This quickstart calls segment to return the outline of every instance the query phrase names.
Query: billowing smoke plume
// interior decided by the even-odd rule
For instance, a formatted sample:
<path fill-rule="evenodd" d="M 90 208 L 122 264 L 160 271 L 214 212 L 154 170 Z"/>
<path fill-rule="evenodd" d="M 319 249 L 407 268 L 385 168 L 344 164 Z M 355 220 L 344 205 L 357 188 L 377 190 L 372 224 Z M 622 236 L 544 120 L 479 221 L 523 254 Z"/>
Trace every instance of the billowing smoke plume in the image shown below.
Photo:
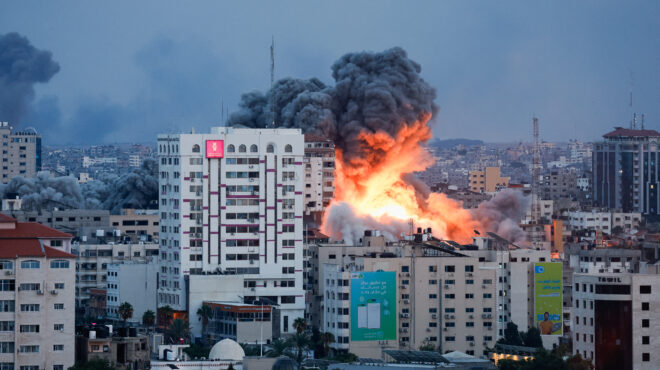
<path fill-rule="evenodd" d="M 316 79 L 304 80 L 288 78 L 278 81 L 267 94 L 256 92 L 243 95 L 239 112 L 231 116 L 228 123 L 232 125 L 241 124 L 250 127 L 267 127 L 274 121 L 277 127 L 300 128 L 305 132 L 317 133 L 334 140 L 336 147 L 342 151 L 345 160 L 351 161 L 364 158 L 365 144 L 359 134 L 381 132 L 394 136 L 405 126 L 409 126 L 427 116 L 435 113 L 438 109 L 434 102 L 435 90 L 420 77 L 420 65 L 409 59 L 402 48 L 393 48 L 380 53 L 364 52 L 346 54 L 332 65 L 332 72 L 336 86 L 326 86 Z"/>
<path fill-rule="evenodd" d="M 16 33 L 10 33 L 0 36 L 0 121 L 7 121 L 18 124 L 29 109 L 29 105 L 34 98 L 34 84 L 48 82 L 59 70 L 59 65 L 53 60 L 50 52 L 37 49 L 31 45 L 28 39 Z"/>
<path fill-rule="evenodd" d="M 486 230 L 494 232 L 500 236 L 514 243 L 524 244 L 527 240 L 527 236 L 524 230 L 521 229 L 518 223 L 525 215 L 526 210 L 529 209 L 529 197 L 524 196 L 521 191 L 511 189 L 507 189 L 497 193 L 491 200 L 482 203 L 472 212 L 481 223 Z"/>
<path fill-rule="evenodd" d="M 434 235 L 469 243 L 474 229 L 498 232 L 515 240 L 521 240 L 515 226 L 519 218 L 509 219 L 516 213 L 505 200 L 497 199 L 474 214 L 461 208 L 460 204 L 440 194 L 433 193 L 411 174 L 426 169 L 433 163 L 433 158 L 421 145 L 432 137 L 429 123 L 438 110 L 434 102 L 436 91 L 420 76 L 421 66 L 408 58 L 405 51 L 400 48 L 394 48 L 379 53 L 363 52 L 346 54 L 332 65 L 333 86 L 327 86 L 317 80 L 284 79 L 277 82 L 267 94 L 256 92 L 243 95 L 239 112 L 230 117 L 228 124 L 252 127 L 271 127 L 301 128 L 305 132 L 318 134 L 334 140 L 336 148 L 335 198 L 326 212 L 322 231 L 353 244 L 366 228 L 378 229 L 391 239 L 397 237 L 401 231 L 407 231 L 407 221 L 410 217 L 422 225 L 433 226 Z M 506 207 L 499 211 L 497 207 Z"/>
<path fill-rule="evenodd" d="M 22 209 L 30 211 L 49 210 L 54 208 L 65 209 L 106 209 L 114 214 L 118 214 L 122 208 L 153 208 L 157 206 L 158 194 L 158 171 L 156 162 L 152 160 L 145 160 L 141 167 L 121 176 L 107 176 L 98 180 L 79 185 L 76 179 L 70 176 L 52 177 L 46 172 L 39 173 L 35 178 L 14 177 L 7 185 L 0 185 L 0 193 L 4 199 L 11 196 L 19 196 L 22 200 Z"/>

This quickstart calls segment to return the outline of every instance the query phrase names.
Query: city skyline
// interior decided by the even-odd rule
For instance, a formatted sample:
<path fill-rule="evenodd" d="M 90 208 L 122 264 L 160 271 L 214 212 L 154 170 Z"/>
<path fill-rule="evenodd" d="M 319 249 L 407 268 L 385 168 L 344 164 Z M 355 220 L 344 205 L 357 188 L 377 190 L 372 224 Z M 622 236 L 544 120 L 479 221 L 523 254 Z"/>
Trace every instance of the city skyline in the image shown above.
<path fill-rule="evenodd" d="M 269 85 L 269 51 L 271 37 L 275 37 L 276 79 L 287 77 L 306 78 L 317 77 L 331 84 L 330 65 L 346 53 L 364 50 L 381 51 L 399 45 L 422 67 L 421 75 L 437 92 L 436 104 L 441 106 L 434 123 L 434 138 L 443 139 L 461 137 L 495 142 L 518 141 L 530 137 L 532 114 L 541 119 L 541 139 L 558 142 L 571 137 L 586 141 L 599 140 L 601 133 L 615 126 L 628 126 L 633 111 L 646 114 L 646 127 L 656 129 L 658 113 L 653 103 L 660 95 L 656 72 L 658 29 L 653 23 L 658 6 L 651 2 L 638 2 L 622 9 L 613 3 L 583 4 L 554 3 L 536 7 L 520 3 L 509 7 L 480 4 L 390 4 L 375 10 L 365 3 L 352 4 L 349 16 L 342 7 L 291 2 L 280 8 L 268 4 L 237 6 L 207 3 L 183 9 L 152 3 L 135 8 L 127 3 L 90 5 L 42 4 L 37 11 L 17 2 L 0 5 L 0 34 L 18 32 L 39 50 L 51 51 L 60 68 L 48 83 L 36 85 L 36 96 L 26 117 L 17 127 L 35 126 L 49 140 L 44 144 L 125 142 L 138 137 L 153 140 L 158 132 L 204 131 L 220 122 L 223 101 L 229 112 L 235 112 L 241 94 L 256 90 L 264 91 Z M 633 110 L 629 107 L 631 87 L 634 95 Z M 258 26 L 244 27 L 245 19 Z M 35 16 L 41 22 L 26 22 Z"/>

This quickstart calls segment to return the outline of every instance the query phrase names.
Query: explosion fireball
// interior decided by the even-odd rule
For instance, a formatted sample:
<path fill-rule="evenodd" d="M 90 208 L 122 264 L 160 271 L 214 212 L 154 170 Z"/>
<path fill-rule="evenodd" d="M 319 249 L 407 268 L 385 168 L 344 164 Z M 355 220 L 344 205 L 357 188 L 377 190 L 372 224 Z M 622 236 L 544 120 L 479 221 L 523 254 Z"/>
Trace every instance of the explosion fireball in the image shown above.
<path fill-rule="evenodd" d="M 470 242 L 473 230 L 494 231 L 514 241 L 524 240 L 524 234 L 517 225 L 516 218 L 520 216 L 525 201 L 520 195 L 509 192 L 500 193 L 492 200 L 483 204 L 474 212 L 463 209 L 461 204 L 438 193 L 431 193 L 427 187 L 414 177 L 413 173 L 427 169 L 433 162 L 431 155 L 422 145 L 432 137 L 429 123 L 438 109 L 434 102 L 436 95 L 435 90 L 421 76 L 421 67 L 409 58 L 402 48 L 393 48 L 382 52 L 363 52 L 346 54 L 333 64 L 332 73 L 336 85 L 328 87 L 318 79 L 306 80 L 287 78 L 278 81 L 267 94 L 256 92 L 244 94 L 240 103 L 240 111 L 230 117 L 228 124 L 252 127 L 268 127 L 274 121 L 277 127 L 294 128 L 324 136 L 334 141 L 336 150 L 335 199 L 325 213 L 321 230 L 336 240 L 343 239 L 350 244 L 355 243 L 366 229 L 376 229 L 392 240 L 408 229 L 408 222 L 411 218 L 418 226 L 431 227 L 436 238 L 451 239 L 461 242 Z"/>

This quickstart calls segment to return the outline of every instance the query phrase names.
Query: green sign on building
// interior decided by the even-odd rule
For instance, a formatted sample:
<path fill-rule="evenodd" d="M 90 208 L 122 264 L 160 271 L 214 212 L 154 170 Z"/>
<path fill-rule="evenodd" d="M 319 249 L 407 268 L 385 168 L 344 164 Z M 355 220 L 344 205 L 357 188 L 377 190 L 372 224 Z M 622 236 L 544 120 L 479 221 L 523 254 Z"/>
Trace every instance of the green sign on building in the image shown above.
<path fill-rule="evenodd" d="M 562 280 L 562 263 L 544 262 L 535 263 L 534 270 L 534 287 L 535 324 L 541 332 L 542 335 L 562 335 L 563 331 L 563 306 L 562 291 L 563 287 Z"/>
<path fill-rule="evenodd" d="M 351 341 L 396 340 L 397 317 L 396 302 L 396 272 L 360 272 L 351 274 L 351 287 L 350 291 L 351 305 L 350 312 L 351 318 L 350 335 Z"/>

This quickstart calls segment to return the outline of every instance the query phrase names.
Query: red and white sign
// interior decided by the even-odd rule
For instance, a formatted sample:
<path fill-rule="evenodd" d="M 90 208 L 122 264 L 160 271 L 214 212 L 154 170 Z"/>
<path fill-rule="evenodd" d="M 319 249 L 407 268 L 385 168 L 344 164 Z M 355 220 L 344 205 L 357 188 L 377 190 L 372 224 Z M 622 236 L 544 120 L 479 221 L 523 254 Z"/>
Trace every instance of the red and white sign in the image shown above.
<path fill-rule="evenodd" d="M 206 143 L 206 158 L 223 158 L 224 156 L 224 141 L 222 140 L 207 140 Z"/>

